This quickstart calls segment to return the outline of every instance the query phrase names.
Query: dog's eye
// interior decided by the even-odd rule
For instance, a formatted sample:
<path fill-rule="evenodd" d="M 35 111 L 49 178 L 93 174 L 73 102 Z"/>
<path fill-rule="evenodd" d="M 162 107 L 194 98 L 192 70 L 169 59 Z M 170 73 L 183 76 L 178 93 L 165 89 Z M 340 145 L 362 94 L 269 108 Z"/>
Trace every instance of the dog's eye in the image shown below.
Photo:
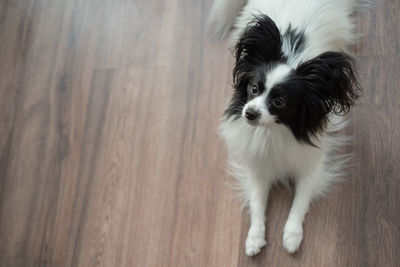
<path fill-rule="evenodd" d="M 273 99 L 272 104 L 273 102 L 273 105 L 277 108 L 281 108 L 285 106 L 285 102 L 284 98 L 280 97 L 276 97 L 278 98 Z"/>
<path fill-rule="evenodd" d="M 251 89 L 251 94 L 254 95 L 258 95 L 259 91 L 258 87 L 255 85 L 253 85 Z"/>

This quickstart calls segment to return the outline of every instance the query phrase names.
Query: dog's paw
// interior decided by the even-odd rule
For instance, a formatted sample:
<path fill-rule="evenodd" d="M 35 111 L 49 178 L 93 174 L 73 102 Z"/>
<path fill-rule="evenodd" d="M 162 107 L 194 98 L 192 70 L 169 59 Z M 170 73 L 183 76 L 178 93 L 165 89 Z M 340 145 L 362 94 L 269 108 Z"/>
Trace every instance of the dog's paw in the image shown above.
<path fill-rule="evenodd" d="M 264 237 L 264 236 L 259 235 L 261 236 L 248 236 L 246 242 L 246 254 L 249 256 L 253 256 L 259 253 L 260 252 L 262 247 L 264 247 L 267 243 Z"/>
<path fill-rule="evenodd" d="M 297 251 L 302 241 L 303 237 L 303 232 L 302 225 L 297 223 L 287 222 L 284 229 L 283 238 L 283 247 L 291 254 Z"/>

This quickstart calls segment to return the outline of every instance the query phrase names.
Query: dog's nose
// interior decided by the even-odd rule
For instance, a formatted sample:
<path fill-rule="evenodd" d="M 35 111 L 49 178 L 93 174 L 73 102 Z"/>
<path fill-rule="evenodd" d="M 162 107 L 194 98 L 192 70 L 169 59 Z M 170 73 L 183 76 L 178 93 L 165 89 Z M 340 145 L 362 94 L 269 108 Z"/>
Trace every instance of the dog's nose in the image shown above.
<path fill-rule="evenodd" d="M 248 108 L 245 113 L 245 117 L 249 120 L 252 121 L 257 119 L 261 114 L 257 111 L 251 108 Z"/>

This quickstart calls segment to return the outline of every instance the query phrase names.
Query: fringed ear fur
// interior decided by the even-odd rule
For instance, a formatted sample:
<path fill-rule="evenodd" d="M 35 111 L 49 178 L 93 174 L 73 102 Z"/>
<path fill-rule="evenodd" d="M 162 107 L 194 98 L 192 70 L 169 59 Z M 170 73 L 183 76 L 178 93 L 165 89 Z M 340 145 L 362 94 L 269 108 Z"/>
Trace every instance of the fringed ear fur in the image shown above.
<path fill-rule="evenodd" d="M 316 95 L 324 102 L 327 112 L 332 112 L 339 115 L 346 114 L 354 103 L 361 93 L 361 87 L 359 84 L 354 68 L 353 60 L 348 55 L 338 52 L 325 52 L 315 58 L 301 64 L 296 70 L 296 76 L 302 80 L 305 89 L 312 91 L 309 93 Z"/>

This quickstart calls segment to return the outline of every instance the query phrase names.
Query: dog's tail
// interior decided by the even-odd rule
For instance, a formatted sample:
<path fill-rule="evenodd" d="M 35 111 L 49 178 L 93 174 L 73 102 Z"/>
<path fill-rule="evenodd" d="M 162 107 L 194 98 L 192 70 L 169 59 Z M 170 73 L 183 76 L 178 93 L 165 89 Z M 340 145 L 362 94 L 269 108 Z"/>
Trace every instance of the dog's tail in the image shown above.
<path fill-rule="evenodd" d="M 211 10 L 208 22 L 208 26 L 217 38 L 221 38 L 225 37 L 229 32 L 232 27 L 236 17 L 239 11 L 243 8 L 247 1 L 248 0 L 214 0 Z"/>
<path fill-rule="evenodd" d="M 345 0 L 345 1 L 349 6 L 350 9 L 354 11 L 354 10 L 367 9 L 375 6 L 375 3 L 372 1 L 374 0 Z"/>

